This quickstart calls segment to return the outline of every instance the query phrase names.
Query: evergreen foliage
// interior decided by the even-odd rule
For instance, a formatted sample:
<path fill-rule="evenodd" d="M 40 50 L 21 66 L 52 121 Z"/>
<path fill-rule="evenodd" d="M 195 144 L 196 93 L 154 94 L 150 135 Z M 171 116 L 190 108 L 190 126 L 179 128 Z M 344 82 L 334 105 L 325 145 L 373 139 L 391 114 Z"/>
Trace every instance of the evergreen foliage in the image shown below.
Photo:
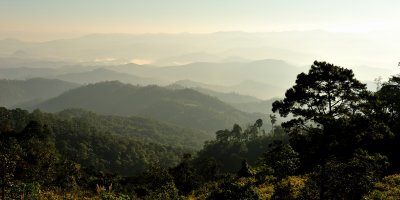
<path fill-rule="evenodd" d="M 69 110 L 54 114 L 43 113 L 38 110 L 31 113 L 20 109 L 9 110 L 0 107 L 0 175 L 2 199 L 179 199 L 369 199 L 398 199 L 400 160 L 396 154 L 400 146 L 399 125 L 400 107 L 396 99 L 400 96 L 400 77 L 394 76 L 375 93 L 367 91 L 364 84 L 355 79 L 352 71 L 328 63 L 315 61 L 308 73 L 299 74 L 295 85 L 286 92 L 285 99 L 274 102 L 273 110 L 283 116 L 294 115 L 291 119 L 280 126 L 275 124 L 275 116 L 271 115 L 272 130 L 263 130 L 263 121 L 260 119 L 245 127 L 233 123 L 232 128 L 216 131 L 214 139 L 208 138 L 202 149 L 195 154 L 195 142 L 191 138 L 203 133 L 142 118 L 104 116 L 80 110 Z"/>

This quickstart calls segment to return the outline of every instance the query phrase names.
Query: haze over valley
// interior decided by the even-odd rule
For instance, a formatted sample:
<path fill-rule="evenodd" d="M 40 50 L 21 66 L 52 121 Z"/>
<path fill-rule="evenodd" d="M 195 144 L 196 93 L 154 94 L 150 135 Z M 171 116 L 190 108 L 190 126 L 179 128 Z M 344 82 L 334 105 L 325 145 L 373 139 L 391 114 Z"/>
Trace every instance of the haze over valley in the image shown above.
<path fill-rule="evenodd" d="M 400 160 L 396 154 L 400 149 L 400 76 L 400 27 L 399 2 L 392 0 L 382 1 L 307 1 L 271 0 L 204 1 L 182 0 L 157 1 L 119 0 L 114 1 L 40 0 L 35 1 L 1 0 L 0 5 L 0 193 L 1 199 L 225 199 L 397 199 L 399 195 Z"/>

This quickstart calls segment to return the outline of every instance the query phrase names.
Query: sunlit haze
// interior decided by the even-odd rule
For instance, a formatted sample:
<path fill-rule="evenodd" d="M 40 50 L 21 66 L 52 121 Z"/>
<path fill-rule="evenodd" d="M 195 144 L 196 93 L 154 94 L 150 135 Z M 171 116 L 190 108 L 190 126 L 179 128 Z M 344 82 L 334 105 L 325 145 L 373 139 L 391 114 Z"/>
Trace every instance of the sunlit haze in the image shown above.
<path fill-rule="evenodd" d="M 164 1 L 148 0 L 144 1 L 132 0 L 89 0 L 85 1 L 75 0 L 60 0 L 56 1 L 48 0 L 25 1 L 21 0 L 1 0 L 0 5 L 0 36 L 4 38 L 9 37 L 15 37 L 26 40 L 45 40 L 94 33 L 178 33 L 182 32 L 199 33 L 206 33 L 224 31 L 264 32 L 277 31 L 290 31 L 323 30 L 338 32 L 399 31 L 400 15 L 397 8 L 400 6 L 400 2 L 393 0 L 378 1 L 368 0 L 344 1 L 346 0 L 329 1 L 307 0 L 303 1 L 283 0 L 254 0 L 250 1 L 240 0 L 221 0 L 217 1 L 207 0 L 200 1 L 194 0 L 174 0 Z"/>
<path fill-rule="evenodd" d="M 351 199 L 400 199 L 400 0 L 39 0 L 0 0 L 0 199 L 113 199 L 117 200 L 150 199 L 158 200 L 187 199 L 308 199 L 312 200 Z"/>
<path fill-rule="evenodd" d="M 267 59 L 278 60 L 297 67 L 309 66 L 314 60 L 323 60 L 354 69 L 359 78 L 370 81 L 380 76 L 386 78 L 397 72 L 397 66 L 400 59 L 400 13 L 397 9 L 400 5 L 400 1 L 390 0 L 383 1 L 363 0 L 349 1 L 341 0 L 331 1 L 309 0 L 300 1 L 286 0 L 220 0 L 216 1 L 206 0 L 172 0 L 164 1 L 148 0 L 144 1 L 132 0 L 38 0 L 34 1 L 14 0 L 0 0 L 0 38 L 3 42 L 0 48 L 0 56 L 7 56 L 57 61 L 52 67 L 77 64 L 82 65 L 117 65 L 131 63 L 154 66 L 169 66 L 182 65 L 199 62 L 219 63 L 236 62 L 247 63 Z M 213 84 L 233 84 L 233 80 L 226 82 L 222 78 L 206 80 Z M 167 77 L 167 83 L 182 78 L 203 81 L 192 77 Z M 368 68 L 387 70 L 376 73 L 366 70 Z"/>

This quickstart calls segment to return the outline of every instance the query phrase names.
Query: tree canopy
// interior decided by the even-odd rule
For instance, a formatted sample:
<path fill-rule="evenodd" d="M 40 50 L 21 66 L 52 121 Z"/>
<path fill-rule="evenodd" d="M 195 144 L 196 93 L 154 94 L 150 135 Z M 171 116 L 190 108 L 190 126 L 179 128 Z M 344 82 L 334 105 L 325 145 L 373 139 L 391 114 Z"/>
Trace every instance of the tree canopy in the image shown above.
<path fill-rule="evenodd" d="M 360 107 L 365 101 L 365 97 L 367 94 L 366 85 L 355 79 L 352 70 L 347 69 L 324 62 L 315 61 L 308 73 L 302 73 L 297 76 L 296 84 L 291 88 L 286 91 L 285 98 L 274 102 L 272 112 L 277 112 L 284 117 L 293 114 L 296 118 L 291 120 L 283 125 L 288 128 L 297 125 L 304 125 L 310 121 L 323 125 L 325 125 L 328 119 L 346 117 L 350 117 L 360 112 Z"/>
<path fill-rule="evenodd" d="M 302 73 L 297 76 L 296 84 L 292 88 L 288 89 L 283 100 L 278 100 L 273 103 L 273 112 L 278 112 L 281 116 L 285 117 L 292 113 L 294 118 L 281 124 L 290 133 L 291 139 L 291 143 L 296 151 L 300 153 L 304 169 L 310 170 L 314 167 L 320 166 L 320 199 L 324 199 L 325 192 L 326 169 L 328 162 L 338 158 L 344 162 L 352 157 L 354 152 L 359 148 L 366 148 L 372 144 L 374 139 L 379 139 L 390 133 L 381 122 L 370 117 L 372 107 L 368 105 L 372 95 L 366 88 L 366 85 L 355 79 L 352 70 L 330 64 L 326 62 L 321 62 L 315 61 L 311 67 L 308 73 Z"/>

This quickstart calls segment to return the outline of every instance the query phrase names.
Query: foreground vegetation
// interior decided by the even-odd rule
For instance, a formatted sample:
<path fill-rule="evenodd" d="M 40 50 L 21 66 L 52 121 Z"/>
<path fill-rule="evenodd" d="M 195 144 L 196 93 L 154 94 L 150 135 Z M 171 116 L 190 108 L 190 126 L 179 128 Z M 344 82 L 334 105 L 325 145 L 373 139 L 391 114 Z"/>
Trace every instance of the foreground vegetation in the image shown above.
<path fill-rule="evenodd" d="M 165 144 L 149 142 L 129 137 L 125 134 L 111 133 L 107 126 L 113 126 L 113 123 L 98 119 L 98 125 L 91 122 L 97 116 L 85 118 L 65 117 L 73 114 L 46 114 L 36 111 L 30 114 L 22 110 L 0 109 L 1 129 L 1 170 L 2 196 L 9 199 L 193 199 L 397 199 L 400 194 L 400 159 L 396 154 L 400 147 L 400 77 L 394 76 L 387 82 L 382 84 L 377 92 L 366 91 L 366 86 L 354 78 L 353 71 L 327 63 L 315 61 L 308 73 L 299 73 L 295 85 L 286 92 L 284 99 L 273 102 L 273 111 L 284 117 L 291 115 L 291 119 L 280 126 L 276 125 L 276 116 L 271 116 L 272 130 L 262 130 L 263 120 L 258 120 L 253 124 L 243 128 L 236 124 L 230 129 L 217 131 L 215 139 L 205 143 L 203 149 L 196 154 L 189 154 L 190 150 L 183 145 L 179 148 L 166 145 L 172 142 L 166 139 Z"/>

